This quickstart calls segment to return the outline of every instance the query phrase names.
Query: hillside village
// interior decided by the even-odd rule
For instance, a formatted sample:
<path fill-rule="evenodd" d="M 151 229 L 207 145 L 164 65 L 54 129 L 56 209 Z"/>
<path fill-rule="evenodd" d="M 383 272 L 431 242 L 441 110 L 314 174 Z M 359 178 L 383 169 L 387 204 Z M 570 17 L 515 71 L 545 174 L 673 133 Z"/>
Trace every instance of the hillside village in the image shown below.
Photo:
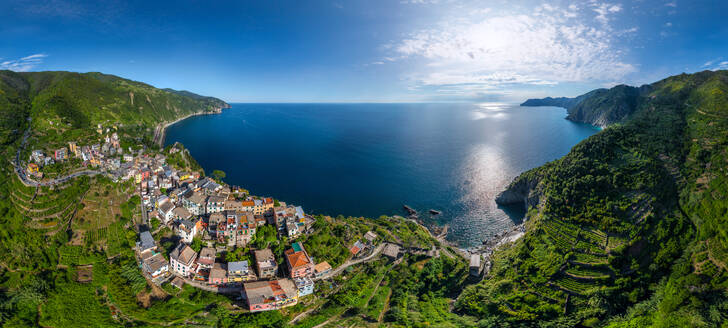
<path fill-rule="evenodd" d="M 297 239 L 301 235 L 310 233 L 315 219 L 305 213 L 302 207 L 287 204 L 268 197 L 251 196 L 242 188 L 227 185 L 219 180 L 203 176 L 201 172 L 181 170 L 167 163 L 167 155 L 174 155 L 184 150 L 175 145 L 160 153 L 146 153 L 142 150 L 135 151 L 130 148 L 126 152 L 120 147 L 118 134 L 113 130 L 99 125 L 97 130 L 103 142 L 79 147 L 76 142 L 68 142 L 69 146 L 56 149 L 49 156 L 40 150 L 33 150 L 25 167 L 25 176 L 35 178 L 37 183 L 43 183 L 42 167 L 72 160 L 81 166 L 75 169 L 92 168 L 118 182 L 132 181 L 141 200 L 142 226 L 134 251 L 142 273 L 151 282 L 159 286 L 167 282 L 181 289 L 186 284 L 209 291 L 227 294 L 239 294 L 251 312 L 273 310 L 295 305 L 300 297 L 313 294 L 316 281 L 331 276 L 332 266 L 326 261 L 317 262 Z M 389 258 L 396 259 L 400 254 L 400 246 L 386 243 L 376 247 L 383 240 L 370 230 L 361 238 L 348 247 L 353 259 L 376 255 L 375 248 Z M 291 243 L 281 255 L 268 248 L 255 249 L 251 243 L 259 228 L 272 227 L 278 239 Z M 172 231 L 176 245 L 170 250 L 160 246 L 160 237 L 166 227 Z M 239 261 L 228 261 L 225 255 L 232 253 L 240 254 L 240 250 L 248 250 Z"/>
<path fill-rule="evenodd" d="M 375 326 L 429 322 L 434 326 L 458 318 L 448 310 L 469 279 L 467 261 L 417 221 L 397 215 L 373 217 L 311 215 L 302 208 L 267 197 L 257 197 L 242 188 L 226 185 L 222 171 L 205 172 L 182 144 L 161 146 L 164 125 L 191 114 L 230 106 L 216 99 L 157 89 L 139 83 L 97 73 L 42 72 L 21 74 L 0 70 L 0 101 L 13 105 L 3 118 L 11 129 L 0 133 L 7 165 L 0 170 L 4 196 L 0 204 L 2 261 L 0 267 L 0 327 L 137 326 L 195 326 L 202 327 L 263 326 L 292 327 L 337 326 Z M 25 94 L 28 84 L 36 91 Z"/>

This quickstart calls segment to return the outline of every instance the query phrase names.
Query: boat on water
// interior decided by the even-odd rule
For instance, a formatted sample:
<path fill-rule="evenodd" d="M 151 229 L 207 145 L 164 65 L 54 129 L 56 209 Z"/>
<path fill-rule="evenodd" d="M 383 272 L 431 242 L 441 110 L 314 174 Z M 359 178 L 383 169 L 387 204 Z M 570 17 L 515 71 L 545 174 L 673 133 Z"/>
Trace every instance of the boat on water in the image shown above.
<path fill-rule="evenodd" d="M 429 213 L 433 215 L 437 215 L 441 214 L 441 211 L 432 209 L 431 210 L 430 208 Z"/>

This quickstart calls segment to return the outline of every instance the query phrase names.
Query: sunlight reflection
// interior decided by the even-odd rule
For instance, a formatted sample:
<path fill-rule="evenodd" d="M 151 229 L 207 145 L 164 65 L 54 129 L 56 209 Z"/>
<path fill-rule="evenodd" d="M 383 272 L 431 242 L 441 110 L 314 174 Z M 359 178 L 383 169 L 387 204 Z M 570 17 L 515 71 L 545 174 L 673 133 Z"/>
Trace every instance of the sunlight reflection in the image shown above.
<path fill-rule="evenodd" d="M 491 143 L 474 146 L 469 152 L 468 158 L 461 167 L 459 177 L 462 197 L 459 201 L 466 209 L 465 214 L 453 220 L 452 226 L 453 232 L 464 231 L 482 231 L 482 234 L 462 234 L 469 236 L 470 242 L 477 243 L 487 238 L 493 233 L 512 223 L 507 215 L 496 206 L 495 197 L 507 186 L 513 175 L 504 155 L 496 145 L 501 144 L 505 135 L 500 133 L 491 136 Z"/>
<path fill-rule="evenodd" d="M 504 103 L 482 103 L 477 105 L 477 109 L 471 112 L 470 115 L 471 120 L 477 120 L 488 119 L 501 120 L 507 118 L 508 114 L 504 112 L 509 108 L 509 105 Z"/>

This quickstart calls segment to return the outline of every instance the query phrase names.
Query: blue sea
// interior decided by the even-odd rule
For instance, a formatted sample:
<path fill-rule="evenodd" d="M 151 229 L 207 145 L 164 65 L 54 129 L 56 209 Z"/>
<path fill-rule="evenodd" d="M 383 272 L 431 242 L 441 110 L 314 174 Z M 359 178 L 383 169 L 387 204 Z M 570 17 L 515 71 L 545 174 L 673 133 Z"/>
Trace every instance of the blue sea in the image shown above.
<path fill-rule="evenodd" d="M 403 214 L 402 205 L 407 204 L 420 212 L 422 219 L 432 224 L 450 224 L 449 239 L 465 247 L 473 246 L 522 220 L 523 210 L 499 208 L 493 200 L 519 173 L 565 155 L 573 145 L 599 131 L 594 127 L 565 120 L 566 109 L 553 107 L 522 107 L 505 104 L 419 104 L 233 104 L 221 114 L 190 117 L 168 128 L 165 143 L 182 142 L 208 173 L 217 168 L 227 173 L 226 182 L 244 187 L 256 195 L 268 196 L 301 206 L 308 212 L 318 214 L 375 217 L 382 215 Z M 432 217 L 427 213 L 429 209 L 441 210 L 443 214 Z"/>

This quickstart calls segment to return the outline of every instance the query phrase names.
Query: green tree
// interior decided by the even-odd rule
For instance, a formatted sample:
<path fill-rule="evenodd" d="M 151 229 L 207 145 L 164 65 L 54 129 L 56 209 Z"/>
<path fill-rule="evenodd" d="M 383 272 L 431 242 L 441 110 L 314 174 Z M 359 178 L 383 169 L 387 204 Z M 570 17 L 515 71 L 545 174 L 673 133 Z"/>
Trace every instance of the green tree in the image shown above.
<path fill-rule="evenodd" d="M 221 180 L 225 178 L 226 177 L 226 173 L 224 171 L 220 170 L 213 170 L 212 175 L 212 177 L 216 179 L 217 180 Z"/>
<path fill-rule="evenodd" d="M 202 241 L 199 237 L 195 237 L 192 242 L 190 246 L 195 252 L 199 252 L 203 246 L 203 242 Z"/>

